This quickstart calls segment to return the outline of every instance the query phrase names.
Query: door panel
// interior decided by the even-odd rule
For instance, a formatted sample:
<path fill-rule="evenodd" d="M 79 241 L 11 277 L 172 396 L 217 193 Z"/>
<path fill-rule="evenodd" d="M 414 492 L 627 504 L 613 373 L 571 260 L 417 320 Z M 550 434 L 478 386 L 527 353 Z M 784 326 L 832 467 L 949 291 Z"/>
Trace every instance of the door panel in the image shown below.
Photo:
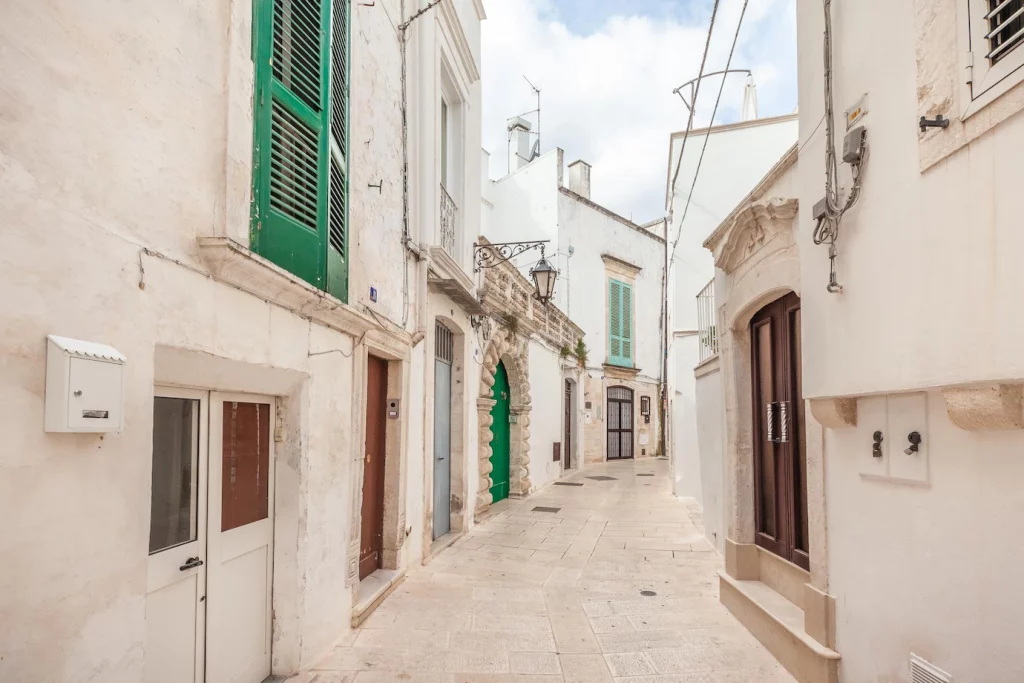
<path fill-rule="evenodd" d="M 271 431 L 275 419 L 273 401 L 266 397 L 211 393 L 210 480 L 207 607 L 208 614 L 207 683 L 260 683 L 270 674 L 273 535 L 272 507 L 274 458 Z"/>
<path fill-rule="evenodd" d="M 756 543 L 805 569 L 809 568 L 806 491 L 806 460 L 804 438 L 804 409 L 800 387 L 800 299 L 794 294 L 790 294 L 767 305 L 753 317 L 751 327 L 755 491 Z"/>
<path fill-rule="evenodd" d="M 608 387 L 607 414 L 607 459 L 612 460 L 633 458 L 633 391 L 625 387 Z"/>
<path fill-rule="evenodd" d="M 147 584 L 144 683 L 189 683 L 202 681 L 204 648 L 205 613 L 203 600 L 206 581 L 206 530 L 204 522 L 206 511 L 207 402 L 205 392 L 158 388 L 154 396 L 150 534 Z"/>
<path fill-rule="evenodd" d="M 573 412 L 572 408 L 573 400 L 572 382 L 569 380 L 565 380 L 564 431 L 564 469 L 570 469 L 572 466 L 572 418 Z"/>
<path fill-rule="evenodd" d="M 491 427 L 492 439 L 491 443 L 492 453 L 490 460 L 493 469 L 490 475 L 492 483 L 490 490 L 493 503 L 508 498 L 510 487 L 510 389 L 507 372 L 503 363 L 499 362 L 495 371 L 495 380 L 492 390 L 492 397 L 496 402 L 491 411 L 492 423 Z"/>
<path fill-rule="evenodd" d="M 434 490 L 433 509 L 433 538 L 437 539 L 450 531 L 450 500 L 451 476 L 450 470 L 451 462 L 450 442 L 451 438 L 451 383 L 452 365 L 444 360 L 435 359 L 434 418 L 434 462 L 433 485 Z"/>
<path fill-rule="evenodd" d="M 368 356 L 367 368 L 366 455 L 364 459 L 361 516 L 361 535 L 359 569 L 360 580 L 382 567 L 385 454 L 388 368 L 387 361 L 373 356 Z"/>

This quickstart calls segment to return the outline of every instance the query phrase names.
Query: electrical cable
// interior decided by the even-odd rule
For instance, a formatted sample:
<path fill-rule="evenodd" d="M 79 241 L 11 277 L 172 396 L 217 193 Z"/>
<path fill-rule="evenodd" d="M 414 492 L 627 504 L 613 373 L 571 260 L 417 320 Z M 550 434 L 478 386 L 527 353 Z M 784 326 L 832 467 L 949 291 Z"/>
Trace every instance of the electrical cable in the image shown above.
<path fill-rule="evenodd" d="M 713 125 L 724 89 L 734 52 L 736 46 L 749 0 L 745 0 L 743 5 L 728 57 L 725 70 L 708 127 L 708 133 L 705 134 L 702 148 L 695 171 L 694 176 L 677 232 L 671 251 L 669 262 L 673 261 L 676 249 L 681 236 L 682 227 L 687 216 L 704 156 L 710 136 L 710 129 Z M 681 152 L 680 161 L 683 157 Z"/>

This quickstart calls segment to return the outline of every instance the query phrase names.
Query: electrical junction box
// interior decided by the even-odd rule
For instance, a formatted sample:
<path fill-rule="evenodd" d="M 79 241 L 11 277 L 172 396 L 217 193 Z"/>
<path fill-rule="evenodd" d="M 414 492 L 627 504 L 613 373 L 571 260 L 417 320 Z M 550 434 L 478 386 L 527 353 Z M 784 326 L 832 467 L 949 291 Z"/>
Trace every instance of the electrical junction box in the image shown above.
<path fill-rule="evenodd" d="M 45 432 L 95 433 L 114 432 L 121 430 L 123 414 L 123 368 L 127 358 L 114 348 L 101 344 L 48 334 L 45 401 Z"/>
<path fill-rule="evenodd" d="M 843 161 L 850 164 L 860 163 L 863 153 L 864 142 L 866 131 L 864 126 L 858 126 L 847 133 L 844 139 L 843 154 Z"/>

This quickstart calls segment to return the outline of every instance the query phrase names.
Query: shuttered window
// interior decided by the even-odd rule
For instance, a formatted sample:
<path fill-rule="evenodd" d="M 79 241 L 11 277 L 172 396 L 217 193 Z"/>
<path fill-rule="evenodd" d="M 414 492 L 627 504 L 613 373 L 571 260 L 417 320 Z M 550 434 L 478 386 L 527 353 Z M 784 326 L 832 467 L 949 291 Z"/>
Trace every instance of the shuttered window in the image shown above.
<path fill-rule="evenodd" d="M 306 281 L 346 301 L 347 297 L 348 101 L 348 0 L 258 0 L 255 30 L 256 75 L 253 199 L 251 243 L 257 253 Z"/>
<path fill-rule="evenodd" d="M 633 367 L 633 351 L 632 328 L 633 306 L 632 289 L 630 285 L 614 279 L 610 279 L 608 297 L 608 327 L 609 347 L 608 352 L 610 364 Z"/>
<path fill-rule="evenodd" d="M 969 25 L 970 45 L 970 62 L 967 71 L 972 99 L 977 99 L 988 92 L 990 97 L 996 97 L 1024 78 L 1024 0 L 964 0 L 968 6 L 967 20 Z"/>

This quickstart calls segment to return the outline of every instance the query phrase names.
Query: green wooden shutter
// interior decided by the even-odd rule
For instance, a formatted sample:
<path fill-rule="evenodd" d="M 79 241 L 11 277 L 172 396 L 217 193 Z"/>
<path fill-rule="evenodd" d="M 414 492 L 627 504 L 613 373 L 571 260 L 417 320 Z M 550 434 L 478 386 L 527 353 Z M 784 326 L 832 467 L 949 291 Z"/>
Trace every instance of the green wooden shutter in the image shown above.
<path fill-rule="evenodd" d="M 622 291 L 621 298 L 622 304 L 621 325 L 622 359 L 626 365 L 633 366 L 632 320 L 632 287 L 623 283 L 621 286 Z"/>
<path fill-rule="evenodd" d="M 348 154 L 349 36 L 349 0 L 333 0 L 331 27 L 330 83 L 329 172 L 329 217 L 327 261 L 327 291 L 343 301 L 347 301 L 348 287 L 348 201 L 349 177 Z"/>
<path fill-rule="evenodd" d="M 259 254 L 319 288 L 339 290 L 328 286 L 328 250 L 340 254 L 339 280 L 346 281 L 344 261 L 346 245 L 347 165 L 344 154 L 348 130 L 341 137 L 338 164 L 332 163 L 332 105 L 335 99 L 331 81 L 339 83 L 341 122 L 347 125 L 347 1 L 338 0 L 332 23 L 331 0 L 260 0 L 256 30 L 256 98 L 252 243 Z M 331 38 L 339 31 L 345 36 L 341 43 L 340 78 L 333 76 Z M 339 199 L 329 203 L 332 188 Z M 338 235 L 330 234 L 336 224 Z M 330 211 L 332 203 L 340 208 Z"/>
<path fill-rule="evenodd" d="M 632 366 L 632 295 L 631 286 L 610 278 L 609 283 L 608 308 L 608 329 L 609 345 L 608 350 L 609 362 L 615 365 Z"/>

